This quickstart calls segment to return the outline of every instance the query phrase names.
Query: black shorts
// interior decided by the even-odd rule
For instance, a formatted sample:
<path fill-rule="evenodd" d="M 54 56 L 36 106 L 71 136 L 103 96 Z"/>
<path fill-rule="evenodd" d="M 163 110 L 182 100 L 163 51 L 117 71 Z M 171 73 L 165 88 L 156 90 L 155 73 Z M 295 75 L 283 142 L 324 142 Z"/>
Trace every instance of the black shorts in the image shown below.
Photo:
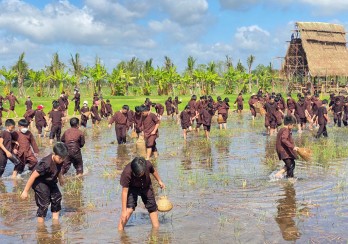
<path fill-rule="evenodd" d="M 133 188 L 129 188 L 127 199 L 127 208 L 132 208 L 134 211 L 136 207 L 137 206 L 138 196 L 141 196 L 143 202 L 145 206 L 149 213 L 156 212 L 157 210 L 157 206 L 152 186 L 148 187 L 150 188 L 145 189 Z"/>
<path fill-rule="evenodd" d="M 211 126 L 212 125 L 203 125 L 204 130 L 210 132 Z"/>
<path fill-rule="evenodd" d="M 36 216 L 39 217 L 46 217 L 49 205 L 51 205 L 51 212 L 59 212 L 61 209 L 61 204 L 62 196 L 60 191 L 56 183 L 47 184 L 42 182 L 35 182 L 32 188 L 34 188 L 33 189 L 35 193 L 35 200 L 38 207 L 37 213 Z"/>

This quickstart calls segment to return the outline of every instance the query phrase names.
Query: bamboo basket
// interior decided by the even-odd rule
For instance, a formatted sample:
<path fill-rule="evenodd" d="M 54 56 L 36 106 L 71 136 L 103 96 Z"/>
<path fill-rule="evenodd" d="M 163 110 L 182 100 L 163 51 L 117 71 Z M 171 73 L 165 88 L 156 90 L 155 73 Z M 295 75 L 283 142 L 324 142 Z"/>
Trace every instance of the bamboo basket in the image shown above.
<path fill-rule="evenodd" d="M 266 110 L 262 107 L 260 107 L 259 110 L 260 114 L 263 116 L 266 114 Z"/>
<path fill-rule="evenodd" d="M 310 162 L 312 159 L 312 151 L 310 149 L 306 148 L 299 148 L 297 151 L 297 152 L 302 159 L 307 162 Z"/>
<path fill-rule="evenodd" d="M 144 137 L 143 135 L 139 135 L 139 137 L 136 142 L 136 151 L 139 156 L 145 157 L 146 155 L 146 146 L 145 142 Z"/>
<path fill-rule="evenodd" d="M 158 209 L 158 211 L 163 212 L 168 212 L 173 208 L 173 204 L 171 203 L 166 195 L 163 196 L 162 196 L 158 199 L 157 203 Z"/>
<path fill-rule="evenodd" d="M 222 115 L 220 114 L 218 114 L 217 122 L 220 124 L 223 123 L 225 123 L 225 120 L 224 120 Z"/>
<path fill-rule="evenodd" d="M 91 115 L 91 112 L 89 111 L 82 114 L 85 116 L 88 117 Z"/>

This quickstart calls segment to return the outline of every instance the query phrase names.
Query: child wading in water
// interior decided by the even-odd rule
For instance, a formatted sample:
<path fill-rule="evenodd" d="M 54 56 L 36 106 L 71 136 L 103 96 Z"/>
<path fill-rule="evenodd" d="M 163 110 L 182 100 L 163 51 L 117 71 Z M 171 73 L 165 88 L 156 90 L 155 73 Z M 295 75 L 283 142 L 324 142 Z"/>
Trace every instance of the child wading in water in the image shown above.
<path fill-rule="evenodd" d="M 276 178 L 281 178 L 283 174 L 283 173 L 287 172 L 286 177 L 290 178 L 294 177 L 295 161 L 296 158 L 297 160 L 297 156 L 296 152 L 299 148 L 295 146 L 292 136 L 292 131 L 293 127 L 297 124 L 296 120 L 293 116 L 289 115 L 284 117 L 284 127 L 280 129 L 277 135 L 276 145 L 276 149 L 279 159 L 284 161 L 285 165 L 283 169 L 279 171 L 276 175 Z"/>
<path fill-rule="evenodd" d="M 145 206 L 149 213 L 153 228 L 158 228 L 159 226 L 157 206 L 153 189 L 150 176 L 150 172 L 158 182 L 159 186 L 163 189 L 165 188 L 165 184 L 162 182 L 160 177 L 158 173 L 154 168 L 150 161 L 146 160 L 141 157 L 135 157 L 124 169 L 121 176 L 120 181 L 122 188 L 121 200 L 122 204 L 122 211 L 119 223 L 118 229 L 122 231 L 130 218 L 137 205 L 138 196 L 141 196 L 143 203 L 144 201 Z"/>
<path fill-rule="evenodd" d="M 22 200 L 28 198 L 28 193 L 31 187 L 35 193 L 35 200 L 38 207 L 36 216 L 39 218 L 36 220 L 40 223 L 44 222 L 45 217 L 46 217 L 49 205 L 51 204 L 52 220 L 58 220 L 59 216 L 59 212 L 61 209 L 61 204 L 62 196 L 60 191 L 57 185 L 57 178 L 61 186 L 65 185 L 64 184 L 63 177 L 61 172 L 62 164 L 64 160 L 68 155 L 68 149 L 64 143 L 58 142 L 53 148 L 53 154 L 50 154 L 42 159 L 36 166 L 27 183 L 21 195 Z"/>

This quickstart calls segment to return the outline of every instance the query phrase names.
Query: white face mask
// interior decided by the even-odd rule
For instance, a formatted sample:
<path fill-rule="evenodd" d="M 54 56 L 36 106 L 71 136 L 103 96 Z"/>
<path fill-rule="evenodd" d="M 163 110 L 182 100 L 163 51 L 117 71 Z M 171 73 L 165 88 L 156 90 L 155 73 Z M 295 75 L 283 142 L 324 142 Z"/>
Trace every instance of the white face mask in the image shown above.
<path fill-rule="evenodd" d="M 25 134 L 29 129 L 27 128 L 21 128 L 21 130 L 20 131 Z"/>
<path fill-rule="evenodd" d="M 74 91 L 74 95 L 75 94 L 78 92 Z"/>

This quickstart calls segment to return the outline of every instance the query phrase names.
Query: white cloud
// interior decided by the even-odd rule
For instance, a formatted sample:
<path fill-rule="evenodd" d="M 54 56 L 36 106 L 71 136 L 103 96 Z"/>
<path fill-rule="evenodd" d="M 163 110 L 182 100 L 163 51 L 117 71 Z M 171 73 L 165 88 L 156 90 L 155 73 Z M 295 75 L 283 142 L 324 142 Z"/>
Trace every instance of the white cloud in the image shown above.
<path fill-rule="evenodd" d="M 243 10 L 246 10 L 251 8 L 255 5 L 264 1 L 262 0 L 242 0 L 244 1 L 238 0 L 219 0 L 220 4 L 223 9 Z"/>
<path fill-rule="evenodd" d="M 201 24 L 202 20 L 207 17 L 208 9 L 208 2 L 205 0 L 174 0 L 176 1 L 170 0 L 161 1 L 163 7 L 170 17 L 170 19 L 182 25 L 190 25 Z"/>
<path fill-rule="evenodd" d="M 270 33 L 256 25 L 251 25 L 253 26 L 246 26 L 238 28 L 236 33 L 234 37 L 235 37 L 235 45 L 236 45 L 240 48 L 246 50 L 255 51 L 259 51 L 269 43 L 271 42 L 270 37 Z"/>

